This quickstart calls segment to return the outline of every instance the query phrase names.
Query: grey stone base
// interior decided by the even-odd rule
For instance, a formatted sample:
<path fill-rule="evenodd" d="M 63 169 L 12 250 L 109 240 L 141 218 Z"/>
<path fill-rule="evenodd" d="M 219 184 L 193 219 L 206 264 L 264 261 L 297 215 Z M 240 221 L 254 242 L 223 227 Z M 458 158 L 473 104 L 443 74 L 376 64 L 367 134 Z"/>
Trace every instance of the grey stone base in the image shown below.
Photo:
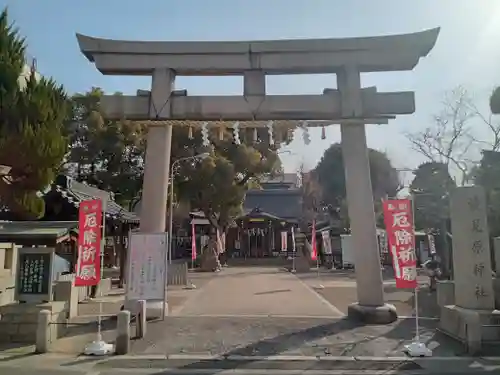
<path fill-rule="evenodd" d="M 462 308 L 454 305 L 450 305 L 441 307 L 440 330 L 452 337 L 466 344 L 468 348 L 469 354 L 473 354 L 481 349 L 481 344 L 490 343 L 497 343 L 500 339 L 500 328 L 499 324 L 500 316 L 500 311 L 496 310 L 475 310 Z"/>
<path fill-rule="evenodd" d="M 160 319 L 162 316 L 163 301 L 156 301 L 150 300 L 152 301 L 147 301 L 146 306 L 146 320 Z M 138 311 L 138 305 L 137 301 L 127 300 L 124 305 L 125 309 L 131 312 L 132 316 L 136 315 Z M 169 311 L 167 302 L 165 302 L 165 316 L 168 316 L 168 311 Z"/>
<path fill-rule="evenodd" d="M 367 324 L 389 324 L 397 320 L 398 317 L 395 306 L 390 304 L 386 304 L 379 306 L 372 306 L 360 305 L 359 303 L 355 303 L 348 306 L 348 318 L 360 322 Z"/>

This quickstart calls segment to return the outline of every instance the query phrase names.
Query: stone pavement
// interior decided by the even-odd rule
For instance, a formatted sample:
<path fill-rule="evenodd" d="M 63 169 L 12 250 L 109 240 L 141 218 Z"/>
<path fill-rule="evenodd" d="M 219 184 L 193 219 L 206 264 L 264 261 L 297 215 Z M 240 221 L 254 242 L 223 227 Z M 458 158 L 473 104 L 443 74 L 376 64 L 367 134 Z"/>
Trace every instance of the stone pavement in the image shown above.
<path fill-rule="evenodd" d="M 297 277 L 314 290 L 326 300 L 340 310 L 343 314 L 347 314 L 347 308 L 349 304 L 357 302 L 355 275 L 353 270 L 329 270 L 321 269 L 319 276 L 316 270 L 312 270 L 308 273 L 300 274 L 296 274 Z M 400 317 L 414 316 L 414 295 L 413 290 L 397 289 L 390 270 L 383 272 L 384 278 L 384 283 L 385 301 L 395 306 Z M 436 293 L 429 293 L 428 288 L 428 278 L 424 276 L 419 276 L 418 279 L 420 287 L 418 291 L 419 313 L 419 317 L 432 318 L 439 318 L 439 310 L 436 298 Z M 317 288 L 320 284 L 324 288 Z"/>
<path fill-rule="evenodd" d="M 397 374 L 401 375 L 442 374 L 500 374 L 500 357 L 482 357 L 475 358 L 467 357 L 443 357 L 421 358 L 393 357 L 378 358 L 374 357 L 336 356 L 325 355 L 316 357 L 308 356 L 276 356 L 272 357 L 231 355 L 224 357 L 217 356 L 169 355 L 89 357 L 50 354 L 46 355 L 22 355 L 15 357 L 0 357 L 0 373 L 22 375 L 53 375 L 57 374 L 100 375 L 144 374 L 153 375 L 184 375 L 189 374 L 224 375 L 228 374 L 239 375 L 338 375 Z"/>
<path fill-rule="evenodd" d="M 351 275 L 322 276 L 322 283 L 336 291 L 331 297 L 331 304 L 313 290 L 317 283 L 314 273 L 296 276 L 270 268 L 235 268 L 224 269 L 221 273 L 193 274 L 193 282 L 198 285 L 196 290 L 172 290 L 170 295 L 179 297 L 179 303 L 165 321 L 149 322 L 145 339 L 131 341 L 131 355 L 105 358 L 78 357 L 67 352 L 35 356 L 28 351 L 16 350 L 0 354 L 0 373 L 23 375 L 68 374 L 114 375 L 128 373 L 161 375 L 166 374 L 273 374 L 277 375 L 294 374 L 312 375 L 329 374 L 426 374 L 451 373 L 500 372 L 500 358 L 467 358 L 461 345 L 436 331 L 437 322 L 431 319 L 421 320 L 421 338 L 433 351 L 433 359 L 408 359 L 403 353 L 403 346 L 412 340 L 415 334 L 415 319 L 401 319 L 391 325 L 377 326 L 363 326 L 347 320 L 336 308 L 344 309 L 339 294 L 340 289 L 354 291 Z M 112 342 L 113 328 L 104 331 L 108 342 Z M 500 352 L 491 351 L 485 355 L 498 356 Z M 387 279 L 387 285 L 393 287 L 392 282 Z"/>
<path fill-rule="evenodd" d="M 414 319 L 404 319 L 390 325 L 378 326 L 361 326 L 342 318 L 250 317 L 169 317 L 166 321 L 149 324 L 146 338 L 132 342 L 132 353 L 139 355 L 166 355 L 179 354 L 202 355 L 234 355 L 253 356 L 290 355 L 313 356 L 321 355 L 346 356 L 369 356 L 382 357 L 403 355 L 403 346 L 411 341 L 415 333 Z M 421 336 L 437 356 L 451 357 L 464 354 L 463 348 L 454 341 L 436 332 L 436 321 L 421 321 Z"/>
<path fill-rule="evenodd" d="M 233 315 L 242 316 L 296 316 L 339 317 L 343 314 L 334 306 L 316 293 L 308 286 L 292 274 L 269 267 L 229 267 L 218 273 L 200 289 L 196 292 L 196 296 L 189 299 L 181 309 L 175 311 L 174 316 L 229 316 Z"/>

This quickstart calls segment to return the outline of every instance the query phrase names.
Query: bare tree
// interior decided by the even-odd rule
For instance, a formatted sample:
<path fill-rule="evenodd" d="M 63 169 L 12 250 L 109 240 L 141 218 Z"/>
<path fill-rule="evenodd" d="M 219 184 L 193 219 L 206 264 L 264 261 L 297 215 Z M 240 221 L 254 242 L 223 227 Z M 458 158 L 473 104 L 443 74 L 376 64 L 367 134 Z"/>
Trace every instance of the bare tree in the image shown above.
<path fill-rule="evenodd" d="M 445 94 L 442 111 L 433 117 L 434 124 L 421 131 L 404 134 L 410 142 L 413 149 L 421 154 L 429 161 L 443 163 L 449 168 L 458 170 L 460 174 L 460 185 L 464 185 L 469 179 L 471 168 L 477 164 L 474 153 L 477 147 L 484 149 L 496 150 L 500 148 L 500 124 L 494 124 L 491 114 L 486 117 L 476 106 L 471 94 L 464 87 L 460 86 Z M 474 128 L 477 119 L 486 126 L 490 134 L 487 138 L 493 141 L 481 140 Z"/>

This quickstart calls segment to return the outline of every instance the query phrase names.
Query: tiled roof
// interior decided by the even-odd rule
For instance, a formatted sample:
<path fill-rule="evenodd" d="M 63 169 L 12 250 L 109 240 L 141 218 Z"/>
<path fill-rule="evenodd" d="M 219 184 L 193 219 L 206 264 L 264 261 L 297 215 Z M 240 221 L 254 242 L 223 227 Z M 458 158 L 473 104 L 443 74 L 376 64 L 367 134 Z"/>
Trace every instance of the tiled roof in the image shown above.
<path fill-rule="evenodd" d="M 285 173 L 275 176 L 265 176 L 260 179 L 261 184 L 290 184 L 294 186 L 297 186 L 299 178 L 297 174 L 298 173 Z"/>
<path fill-rule="evenodd" d="M 52 238 L 57 239 L 66 235 L 75 230 L 78 226 L 77 222 L 60 222 L 49 221 L 45 222 L 41 221 L 15 221 L 11 222 L 0 222 L 0 240 L 11 240 L 14 238 L 26 238 L 30 237 L 43 238 Z"/>
<path fill-rule="evenodd" d="M 253 210 L 258 209 L 262 212 L 284 219 L 293 220 L 297 220 L 301 215 L 302 210 L 301 193 L 300 189 L 277 189 L 267 190 L 248 190 L 244 203 L 244 211 L 246 215 Z"/>
<path fill-rule="evenodd" d="M 76 181 L 68 177 L 64 176 L 59 176 L 57 182 L 64 182 L 64 177 L 66 178 L 66 183 L 56 184 L 52 188 L 60 193 L 68 202 L 72 203 L 77 208 L 81 202 L 90 199 L 95 199 L 99 198 L 107 201 L 106 208 L 106 218 L 119 219 L 129 223 L 139 223 L 139 217 L 134 213 L 128 211 L 119 205 L 110 197 L 110 193 Z"/>

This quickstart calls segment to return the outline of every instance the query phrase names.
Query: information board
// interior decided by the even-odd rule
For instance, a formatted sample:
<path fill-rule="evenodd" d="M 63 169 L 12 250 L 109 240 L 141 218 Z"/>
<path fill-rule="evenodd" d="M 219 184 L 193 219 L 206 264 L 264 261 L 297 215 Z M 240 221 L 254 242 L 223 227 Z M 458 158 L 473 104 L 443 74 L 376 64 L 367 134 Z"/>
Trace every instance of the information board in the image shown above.
<path fill-rule="evenodd" d="M 165 300 L 166 278 L 167 237 L 167 233 L 131 233 L 130 236 L 128 252 L 128 276 L 126 286 L 126 296 L 127 300 Z"/>
<path fill-rule="evenodd" d="M 22 294 L 47 294 L 49 289 L 50 276 L 51 258 L 50 254 L 25 253 L 20 255 L 19 260 L 20 261 L 19 284 L 19 292 Z"/>
<path fill-rule="evenodd" d="M 17 299 L 20 301 L 32 302 L 39 301 L 51 301 L 54 250 L 50 248 L 19 248 L 16 281 L 16 289 Z"/>

